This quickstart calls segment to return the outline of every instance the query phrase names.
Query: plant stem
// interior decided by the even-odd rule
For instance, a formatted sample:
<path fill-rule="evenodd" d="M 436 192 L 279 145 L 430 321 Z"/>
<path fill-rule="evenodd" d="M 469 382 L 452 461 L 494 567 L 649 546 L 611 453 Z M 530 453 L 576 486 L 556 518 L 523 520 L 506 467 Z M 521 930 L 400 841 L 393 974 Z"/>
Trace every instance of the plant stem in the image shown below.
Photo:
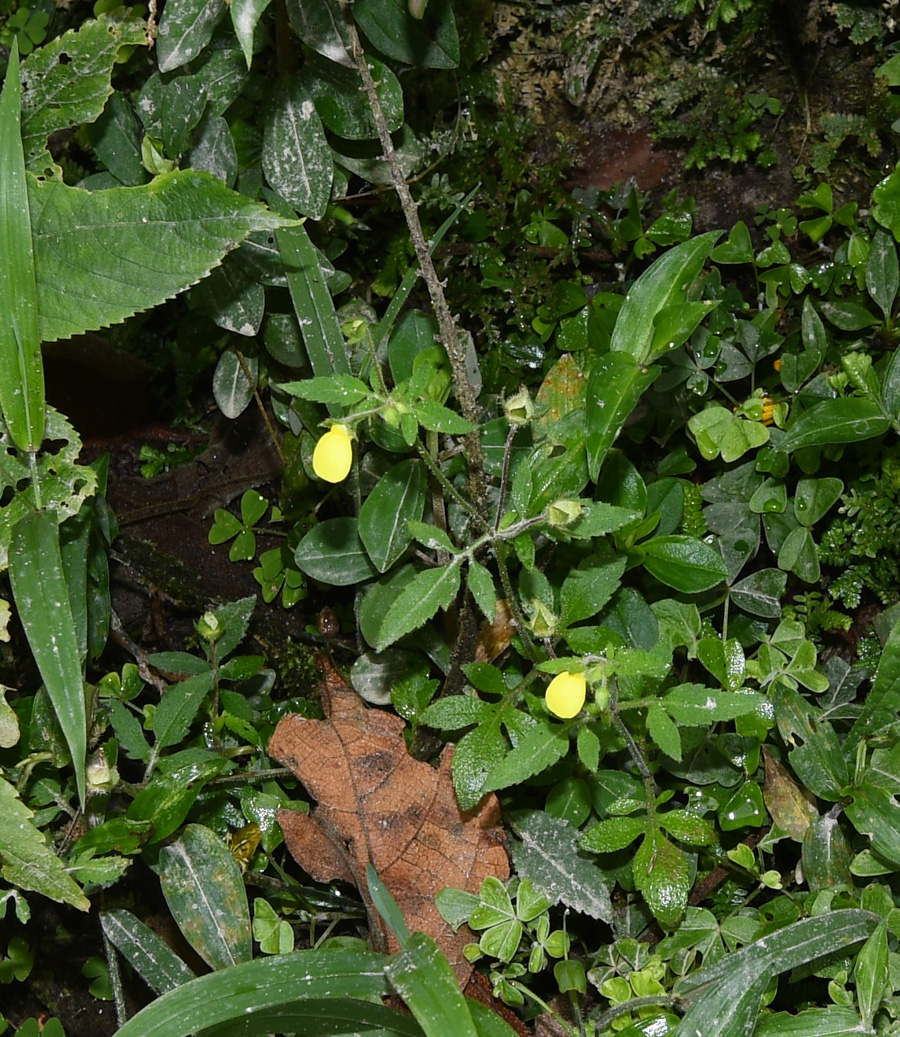
<path fill-rule="evenodd" d="M 456 392 L 463 417 L 476 427 L 479 423 L 477 393 L 467 372 L 465 348 L 461 342 L 443 290 L 443 285 L 437 274 L 418 215 L 417 208 L 395 152 L 389 128 L 365 54 L 348 3 L 344 0 L 345 24 L 350 41 L 350 54 L 363 84 L 386 162 L 390 170 L 394 187 L 401 205 L 422 275 L 427 287 L 438 323 L 441 338 L 450 362 Z M 470 491 L 477 512 L 486 513 L 486 503 L 483 449 L 478 431 L 466 435 Z"/>

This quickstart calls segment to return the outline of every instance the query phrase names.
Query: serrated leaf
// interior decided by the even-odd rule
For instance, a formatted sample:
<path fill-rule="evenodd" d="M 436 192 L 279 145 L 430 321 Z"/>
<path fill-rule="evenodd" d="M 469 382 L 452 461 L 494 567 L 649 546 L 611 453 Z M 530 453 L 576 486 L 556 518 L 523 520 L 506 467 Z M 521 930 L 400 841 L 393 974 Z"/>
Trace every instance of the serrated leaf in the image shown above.
<path fill-rule="evenodd" d="M 677 725 L 672 720 L 659 703 L 654 703 L 648 710 L 646 721 L 648 733 L 655 744 L 661 751 L 675 761 L 680 761 L 682 757 L 682 747 Z"/>
<path fill-rule="evenodd" d="M 427 430 L 442 433 L 454 435 L 463 435 L 473 431 L 474 426 L 460 415 L 434 400 L 420 400 L 412 404 L 412 411 L 420 425 Z"/>
<path fill-rule="evenodd" d="M 90 903 L 74 880 L 68 875 L 62 862 L 48 845 L 45 836 L 33 825 L 33 814 L 20 800 L 14 786 L 0 776 L 0 871 L 7 882 L 22 889 L 33 891 L 61 903 L 66 903 L 83 911 L 89 910 Z"/>
<path fill-rule="evenodd" d="M 593 918 L 611 923 L 613 915 L 606 879 L 599 867 L 580 853 L 578 846 L 579 833 L 567 821 L 536 811 L 516 811 L 508 820 L 517 838 L 511 845 L 511 851 L 517 874 L 525 876 L 555 904 L 561 901 L 569 907 Z"/>
<path fill-rule="evenodd" d="M 505 788 L 523 781 L 541 772 L 565 756 L 569 749 L 568 725 L 558 725 L 545 721 L 538 721 L 533 730 L 521 741 L 495 766 L 490 770 L 484 783 L 483 792 Z"/>
<path fill-rule="evenodd" d="M 137 312 L 151 308 L 199 281 L 252 231 L 281 228 L 291 223 L 232 191 L 210 174 L 188 170 L 163 174 L 147 185 L 90 192 L 28 177 L 42 339 L 50 342 L 120 322 Z"/>
<path fill-rule="evenodd" d="M 676 839 L 689 845 L 696 846 L 703 846 L 710 845 L 716 841 L 716 833 L 711 824 L 694 812 L 689 810 L 675 809 L 657 815 L 660 826 Z"/>
<path fill-rule="evenodd" d="M 472 596 L 482 613 L 489 622 L 493 622 L 496 614 L 497 598 L 495 587 L 490 572 L 478 562 L 472 559 L 469 563 L 467 575 L 468 579 L 468 588 Z"/>
<path fill-rule="evenodd" d="M 609 853 L 616 852 L 630 845 L 645 832 L 648 820 L 644 817 L 618 817 L 601 821 L 589 829 L 581 837 L 578 844 L 581 849 L 597 853 Z"/>
<path fill-rule="evenodd" d="M 447 608 L 456 596 L 460 580 L 459 561 L 454 561 L 445 566 L 417 573 L 389 608 L 378 632 L 378 642 L 374 647 L 380 651 L 414 630 L 422 626 L 435 615 L 438 610 Z"/>
<path fill-rule="evenodd" d="M 754 712 L 766 702 L 765 696 L 755 692 L 728 692 L 697 684 L 684 684 L 676 687 L 659 701 L 676 722 L 688 726 L 705 726 L 709 724 L 732 719 Z"/>
<path fill-rule="evenodd" d="M 281 383 L 278 388 L 299 398 L 325 404 L 339 404 L 345 406 L 350 406 L 361 401 L 371 394 L 369 387 L 353 375 L 336 373 L 329 376 L 320 376 L 300 381 Z"/>
<path fill-rule="evenodd" d="M 168 688 L 153 715 L 153 730 L 155 739 L 152 760 L 156 759 L 161 749 L 177 744 L 184 738 L 199 709 L 204 697 L 213 688 L 213 676 L 210 671 L 192 676 Z"/>
<path fill-rule="evenodd" d="M 46 149 L 48 136 L 72 127 L 93 122 L 99 117 L 112 91 L 110 79 L 120 48 L 142 44 L 146 39 L 146 27 L 140 19 L 102 16 L 87 21 L 76 30 L 71 30 L 38 48 L 22 63 L 22 77 L 26 84 L 22 98 L 22 135 L 28 169 L 37 174 L 60 173 Z"/>
<path fill-rule="evenodd" d="M 688 864 L 683 852 L 666 839 L 659 830 L 654 829 L 645 836 L 632 861 L 632 871 L 636 888 L 641 892 L 648 906 L 664 929 L 674 928 L 684 913 L 690 888 L 690 881 Z"/>

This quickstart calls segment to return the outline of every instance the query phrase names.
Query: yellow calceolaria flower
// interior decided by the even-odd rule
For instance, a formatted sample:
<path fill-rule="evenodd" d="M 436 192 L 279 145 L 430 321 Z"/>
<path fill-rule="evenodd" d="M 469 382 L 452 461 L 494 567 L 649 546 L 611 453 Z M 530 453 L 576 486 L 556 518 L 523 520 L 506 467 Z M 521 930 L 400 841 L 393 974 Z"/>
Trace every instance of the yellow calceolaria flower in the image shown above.
<path fill-rule="evenodd" d="M 321 437 L 316 445 L 313 456 L 313 470 L 320 479 L 332 483 L 342 482 L 348 476 L 352 462 L 352 438 L 349 430 L 345 425 L 335 424 Z"/>
<path fill-rule="evenodd" d="M 581 711 L 586 699 L 586 682 L 583 675 L 563 671 L 552 680 L 547 689 L 545 698 L 547 707 L 550 712 L 561 719 L 570 719 L 574 717 Z"/>
<path fill-rule="evenodd" d="M 770 397 L 763 397 L 763 408 L 761 420 L 763 425 L 772 425 L 774 418 L 775 400 Z"/>

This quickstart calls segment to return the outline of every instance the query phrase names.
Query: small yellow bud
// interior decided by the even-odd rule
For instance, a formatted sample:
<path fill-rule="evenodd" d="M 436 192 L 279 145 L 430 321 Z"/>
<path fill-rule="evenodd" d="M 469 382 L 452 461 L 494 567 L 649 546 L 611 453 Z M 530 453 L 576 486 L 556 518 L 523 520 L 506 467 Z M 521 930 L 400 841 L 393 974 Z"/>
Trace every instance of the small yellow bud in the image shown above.
<path fill-rule="evenodd" d="M 569 719 L 575 717 L 581 710 L 584 704 L 586 696 L 586 682 L 584 676 L 563 671 L 553 679 L 547 689 L 545 698 L 547 707 L 550 712 L 561 719 Z"/>
<path fill-rule="evenodd" d="M 313 468 L 316 475 L 325 482 L 338 483 L 347 478 L 352 462 L 352 439 L 346 426 L 336 423 L 321 437 L 316 445 L 313 456 Z"/>

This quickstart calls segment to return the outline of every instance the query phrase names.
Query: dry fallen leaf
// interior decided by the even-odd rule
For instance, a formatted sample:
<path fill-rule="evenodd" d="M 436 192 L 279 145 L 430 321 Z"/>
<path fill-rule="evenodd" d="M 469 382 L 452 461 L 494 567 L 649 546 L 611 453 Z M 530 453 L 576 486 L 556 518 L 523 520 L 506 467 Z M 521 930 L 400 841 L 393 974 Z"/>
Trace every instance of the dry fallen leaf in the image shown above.
<path fill-rule="evenodd" d="M 438 770 L 408 755 L 403 735 L 404 721 L 396 715 L 367 707 L 323 656 L 325 721 L 310 720 L 294 714 L 281 719 L 269 744 L 269 755 L 292 769 L 318 804 L 309 815 L 284 809 L 277 814 L 289 850 L 300 865 L 318 882 L 347 881 L 357 886 L 366 903 L 373 942 L 384 950 L 396 950 L 397 944 L 370 903 L 365 878 L 366 863 L 371 861 L 401 908 L 411 931 L 423 930 L 438 942 L 464 985 L 472 969 L 461 953 L 472 937 L 464 928 L 455 935 L 434 906 L 435 893 L 447 886 L 477 893 L 486 876 L 509 877 L 509 863 L 502 839 L 499 803 L 493 794 L 485 797 L 476 812 L 462 813 L 455 799 L 450 772 L 451 750 L 445 749 Z"/>

